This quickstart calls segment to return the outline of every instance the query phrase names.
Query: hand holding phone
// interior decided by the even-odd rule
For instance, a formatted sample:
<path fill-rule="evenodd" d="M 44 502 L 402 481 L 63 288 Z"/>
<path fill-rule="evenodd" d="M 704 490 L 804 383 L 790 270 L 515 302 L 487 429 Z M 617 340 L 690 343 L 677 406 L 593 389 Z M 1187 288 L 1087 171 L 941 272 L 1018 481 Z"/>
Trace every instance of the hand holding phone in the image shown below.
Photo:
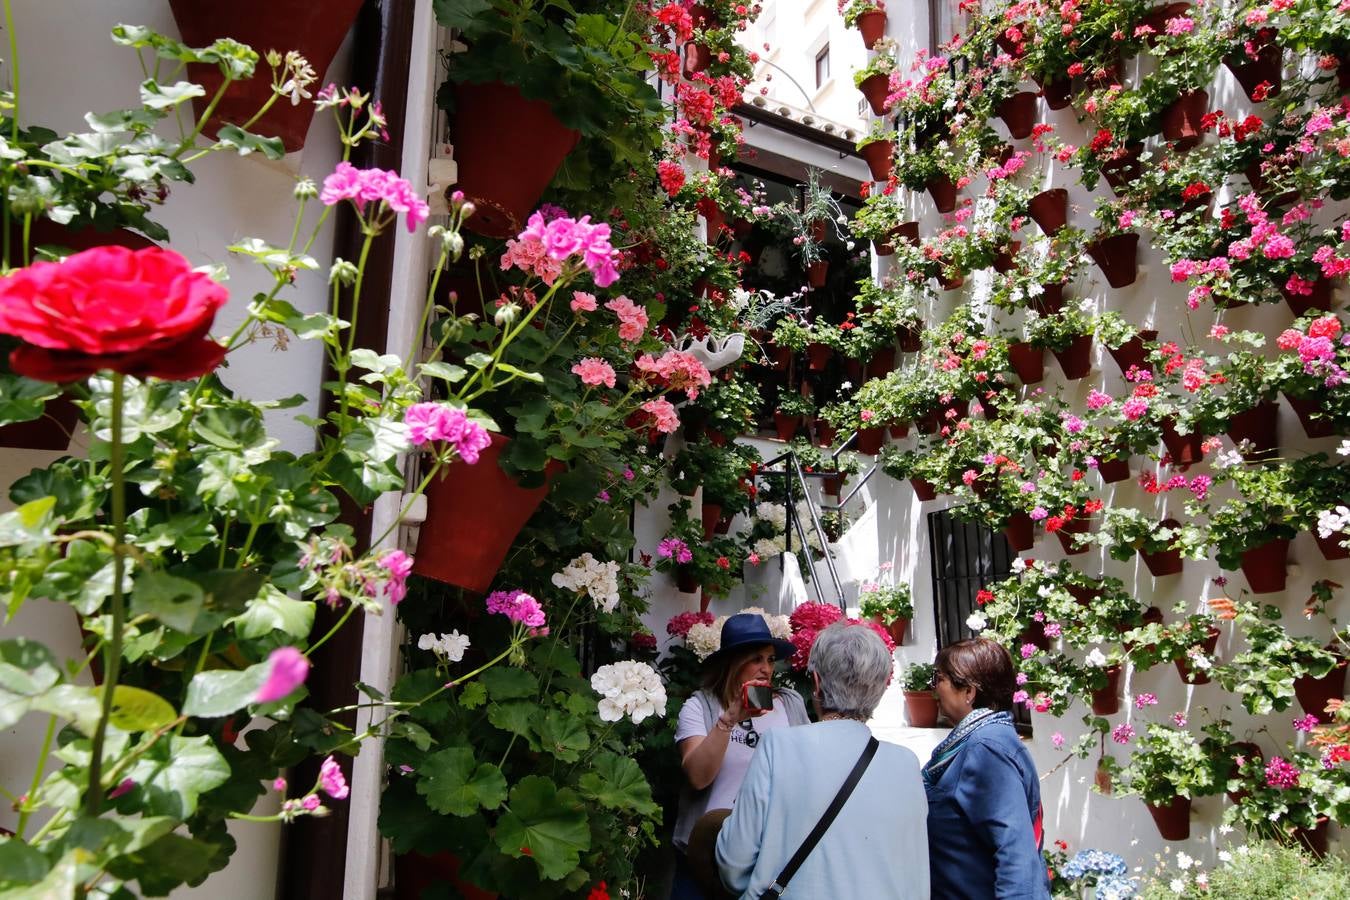
<path fill-rule="evenodd" d="M 773 690 L 770 684 L 765 683 L 747 682 L 742 685 L 742 708 L 746 714 L 753 716 L 760 715 L 769 711 L 773 708 Z"/>

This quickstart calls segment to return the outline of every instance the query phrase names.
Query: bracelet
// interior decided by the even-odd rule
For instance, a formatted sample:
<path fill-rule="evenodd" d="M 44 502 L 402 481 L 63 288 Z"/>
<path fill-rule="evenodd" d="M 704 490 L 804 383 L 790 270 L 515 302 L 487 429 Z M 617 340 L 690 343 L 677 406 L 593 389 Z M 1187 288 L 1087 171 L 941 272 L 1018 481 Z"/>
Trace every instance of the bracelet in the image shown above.
<path fill-rule="evenodd" d="M 734 729 L 734 723 L 728 725 L 719 717 L 715 723 L 715 727 L 719 730 L 725 733 L 731 733 Z"/>

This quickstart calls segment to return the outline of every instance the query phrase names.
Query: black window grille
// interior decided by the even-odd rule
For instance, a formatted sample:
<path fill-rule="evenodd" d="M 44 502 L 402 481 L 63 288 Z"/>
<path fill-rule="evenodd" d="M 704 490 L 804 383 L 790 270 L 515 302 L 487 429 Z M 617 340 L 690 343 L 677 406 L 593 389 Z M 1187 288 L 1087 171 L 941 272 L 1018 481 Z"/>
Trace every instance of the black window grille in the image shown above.
<path fill-rule="evenodd" d="M 977 522 L 956 520 L 948 510 L 937 510 L 928 514 L 928 525 L 933 585 L 933 595 L 938 645 L 937 649 L 975 634 L 966 624 L 967 618 L 978 609 L 975 598 L 979 590 L 1010 575 L 1012 561 L 1016 557 L 1003 534 Z M 1013 710 L 1018 732 L 1030 734 L 1030 716 L 1025 706 L 1019 703 Z"/>

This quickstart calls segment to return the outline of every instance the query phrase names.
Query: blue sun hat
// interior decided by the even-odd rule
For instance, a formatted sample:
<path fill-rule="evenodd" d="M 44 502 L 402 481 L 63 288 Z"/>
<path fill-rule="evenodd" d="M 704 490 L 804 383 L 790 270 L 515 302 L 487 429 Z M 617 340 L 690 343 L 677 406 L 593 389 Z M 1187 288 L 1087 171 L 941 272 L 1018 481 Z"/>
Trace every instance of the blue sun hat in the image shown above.
<path fill-rule="evenodd" d="M 714 665 L 736 650 L 755 646 L 770 645 L 774 647 L 781 659 L 788 659 L 796 652 L 796 648 L 790 641 L 776 638 L 771 633 L 763 616 L 756 613 L 738 613 L 727 618 L 722 627 L 720 648 L 707 658 L 705 665 Z"/>

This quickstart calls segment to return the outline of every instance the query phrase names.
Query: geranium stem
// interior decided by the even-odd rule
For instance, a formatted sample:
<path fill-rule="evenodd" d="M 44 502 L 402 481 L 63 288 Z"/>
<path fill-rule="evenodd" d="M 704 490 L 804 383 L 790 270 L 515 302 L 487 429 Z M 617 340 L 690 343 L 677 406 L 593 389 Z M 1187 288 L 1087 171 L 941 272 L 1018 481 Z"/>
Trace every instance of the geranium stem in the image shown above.
<path fill-rule="evenodd" d="M 124 448 L 122 435 L 125 377 L 122 373 L 112 373 L 110 472 L 112 486 L 111 495 L 114 545 L 113 550 L 113 578 L 111 634 L 106 645 L 104 680 L 101 712 L 91 744 L 91 756 L 86 802 L 87 815 L 97 817 L 102 800 L 102 754 L 120 668 L 125 622 L 125 599 L 123 593 L 123 560 L 122 549 L 125 539 Z"/>
<path fill-rule="evenodd" d="M 326 642 L 341 628 L 354 612 L 356 606 L 354 603 L 348 605 L 348 607 L 340 618 L 324 636 L 317 642 L 305 651 L 305 656 L 309 657 Z"/>

